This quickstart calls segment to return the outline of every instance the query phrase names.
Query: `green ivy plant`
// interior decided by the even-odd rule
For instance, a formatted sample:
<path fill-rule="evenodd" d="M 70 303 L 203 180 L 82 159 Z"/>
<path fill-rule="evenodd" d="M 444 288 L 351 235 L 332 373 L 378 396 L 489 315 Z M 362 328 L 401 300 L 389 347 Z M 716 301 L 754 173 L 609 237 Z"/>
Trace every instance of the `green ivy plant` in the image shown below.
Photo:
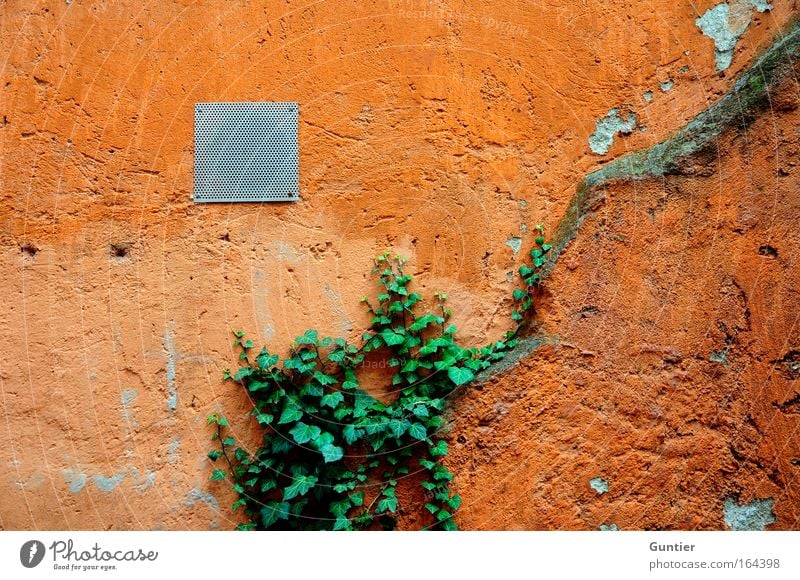
<path fill-rule="evenodd" d="M 497 361 L 518 343 L 518 336 L 532 309 L 535 290 L 540 285 L 550 246 L 546 244 L 540 225 L 531 263 L 518 268 L 525 287 L 514 290 L 513 328 L 501 339 L 481 348 L 460 346 L 445 294 L 436 293 L 433 310 L 419 313 L 423 297 L 410 289 L 412 277 L 404 271 L 405 260 L 387 253 L 373 260 L 380 290 L 375 302 L 361 298 L 373 320 L 356 345 L 342 338 L 321 337 L 314 329 L 295 339 L 285 360 L 263 348 L 255 354 L 253 342 L 237 330 L 234 344 L 240 351 L 241 367 L 233 374 L 227 370 L 223 376 L 244 386 L 253 403 L 252 415 L 264 434 L 260 446 L 253 451 L 237 446 L 225 417 L 215 413 L 208 418 L 217 448 L 207 454 L 212 461 L 224 460 L 224 467 L 212 471 L 211 480 L 231 480 L 238 497 L 232 510 L 243 508 L 249 520 L 237 529 L 329 530 L 394 529 L 400 505 L 396 490 L 399 478 L 414 476 L 425 491 L 424 509 L 430 512 L 428 529 L 457 530 L 453 517 L 462 500 L 449 489 L 453 475 L 441 461 L 449 449 L 446 440 L 440 435 L 447 398 Z M 381 403 L 360 387 L 359 370 L 367 353 L 374 351 L 385 356 L 392 373 L 391 386 L 400 395 L 390 404 Z"/>

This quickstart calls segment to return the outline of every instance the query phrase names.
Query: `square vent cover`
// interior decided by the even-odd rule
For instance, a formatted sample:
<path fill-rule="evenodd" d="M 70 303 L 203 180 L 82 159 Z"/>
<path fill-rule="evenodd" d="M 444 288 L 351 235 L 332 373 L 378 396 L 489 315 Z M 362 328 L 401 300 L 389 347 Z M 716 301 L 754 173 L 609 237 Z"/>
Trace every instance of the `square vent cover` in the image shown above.
<path fill-rule="evenodd" d="M 221 102 L 217 103 L 197 103 L 195 107 L 194 130 L 194 202 L 268 202 L 297 201 L 299 197 L 298 104 L 290 102 Z"/>

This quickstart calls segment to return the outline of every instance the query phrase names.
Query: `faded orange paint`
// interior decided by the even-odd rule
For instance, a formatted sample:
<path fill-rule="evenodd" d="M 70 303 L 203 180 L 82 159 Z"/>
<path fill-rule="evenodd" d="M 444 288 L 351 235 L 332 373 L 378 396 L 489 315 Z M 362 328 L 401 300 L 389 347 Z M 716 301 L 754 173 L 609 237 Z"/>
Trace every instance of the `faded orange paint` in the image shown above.
<path fill-rule="evenodd" d="M 524 253 L 536 222 L 552 229 L 565 211 L 580 178 L 603 162 L 658 142 L 712 103 L 792 16 L 789 2 L 757 14 L 738 46 L 730 70 L 716 74 L 712 42 L 693 22 L 715 2 L 686 4 L 657 0 L 633 12 L 628 1 L 440 2 L 282 2 L 39 2 L 15 0 L 0 7 L 2 34 L 0 271 L 6 286 L 0 301 L 0 385 L 6 443 L 0 451 L 0 527 L 7 529 L 49 528 L 194 529 L 233 527 L 230 490 L 209 484 L 207 414 L 222 408 L 246 438 L 248 402 L 220 376 L 236 362 L 228 331 L 237 327 L 277 350 L 311 326 L 327 334 L 357 336 L 367 320 L 357 298 L 373 292 L 371 257 L 387 249 L 407 255 L 422 292 L 447 291 L 463 338 L 477 344 L 506 330 L 513 271 L 519 259 L 505 242 L 519 236 Z M 616 473 L 626 473 L 627 462 L 601 453 L 585 474 L 572 464 L 586 438 L 602 436 L 579 397 L 603 386 L 584 376 L 583 358 L 561 348 L 534 355 L 520 368 L 456 405 L 453 436 L 463 427 L 465 442 L 452 457 L 458 488 L 468 501 L 460 517 L 463 527 L 592 527 L 604 520 L 600 507 L 583 516 L 584 479 L 610 461 Z M 301 202 L 293 204 L 195 204 L 191 200 L 193 103 L 205 101 L 297 101 L 300 105 Z M 601 254 L 584 231 L 551 282 L 553 296 L 542 314 L 546 328 L 590 351 L 609 368 L 645 343 L 662 344 L 643 330 L 657 305 L 639 299 L 641 275 L 669 264 L 657 232 L 631 249 Z M 549 400 L 546 428 L 554 443 L 546 449 L 519 445 L 534 418 L 521 415 L 484 433 L 471 409 L 522 385 L 533 409 Z M 658 471 L 644 475 L 642 461 L 626 476 L 644 487 L 643 499 L 614 520 L 636 528 L 654 525 L 720 527 L 719 514 L 697 522 L 661 514 Z M 599 352 L 594 333 L 613 334 L 616 317 L 585 331 L 571 318 L 590 290 L 631 320 L 630 335 Z M 628 104 L 646 130 L 617 137 L 607 156 L 592 155 L 586 140 L 608 110 Z M 481 461 L 486 449 L 520 450 L 533 456 L 505 497 L 494 487 L 497 465 Z M 691 304 L 691 333 L 714 332 L 709 295 L 703 309 Z M 514 496 L 533 498 L 494 519 L 485 507 Z M 598 377 L 629 389 L 640 379 L 610 370 Z M 712 426 L 699 446 L 719 451 L 725 434 Z M 608 421 L 627 425 L 628 412 L 621 401 L 606 410 Z M 708 510 L 724 486 L 722 475 L 709 475 Z M 777 503 L 780 527 L 796 527 L 797 518 Z M 619 252 L 637 264 L 612 278 Z M 653 430 L 622 441 L 637 445 L 662 437 Z M 662 219 L 682 228 L 685 215 L 676 209 Z M 748 187 L 747 173 L 733 176 L 730 191 Z M 678 457 L 658 466 L 667 472 L 688 465 Z M 646 220 L 635 208 L 623 207 L 634 225 Z M 648 184 L 648 195 L 657 196 L 664 183 Z M 670 78 L 676 84 L 666 93 L 658 85 Z M 695 405 L 688 396 L 675 413 Z M 685 373 L 705 373 L 699 362 Z M 766 160 L 753 174 L 767 175 Z M 619 295 L 621 279 L 630 295 Z"/>

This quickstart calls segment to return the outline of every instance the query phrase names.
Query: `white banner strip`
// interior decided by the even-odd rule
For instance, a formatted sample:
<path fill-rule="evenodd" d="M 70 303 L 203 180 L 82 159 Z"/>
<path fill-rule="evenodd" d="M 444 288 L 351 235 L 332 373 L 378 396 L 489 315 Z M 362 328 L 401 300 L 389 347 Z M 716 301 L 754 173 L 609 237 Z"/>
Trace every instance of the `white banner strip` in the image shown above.
<path fill-rule="evenodd" d="M 243 532 L 30 532 L 0 532 L 0 563 L 3 578 L 49 578 L 56 577 L 121 579 L 193 574 L 198 578 L 235 578 L 247 572 L 261 578 L 317 578 L 350 580 L 359 575 L 382 580 L 437 577 L 536 578 L 546 577 L 627 578 L 800 578 L 800 532 L 399 532 L 323 533 Z"/>

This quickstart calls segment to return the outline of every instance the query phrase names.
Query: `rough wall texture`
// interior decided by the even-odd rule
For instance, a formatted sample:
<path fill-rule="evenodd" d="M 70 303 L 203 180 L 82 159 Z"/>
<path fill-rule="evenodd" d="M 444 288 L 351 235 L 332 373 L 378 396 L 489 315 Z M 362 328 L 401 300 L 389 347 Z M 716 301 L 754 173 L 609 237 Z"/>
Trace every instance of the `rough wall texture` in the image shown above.
<path fill-rule="evenodd" d="M 652 1 L 639 8 L 623 1 L 447 2 L 42 2 L 37 6 L 18 0 L 1 6 L 0 251 L 0 390 L 5 444 L 0 449 L 0 524 L 3 528 L 196 529 L 232 527 L 230 490 L 208 485 L 206 414 L 220 408 L 245 427 L 248 403 L 219 377 L 235 360 L 227 330 L 240 327 L 276 348 L 312 325 L 329 334 L 356 335 L 366 322 L 357 297 L 371 292 L 370 257 L 388 248 L 410 256 L 420 287 L 449 292 L 461 333 L 477 343 L 504 330 L 513 270 L 539 221 L 552 231 L 568 212 L 578 182 L 607 161 L 662 141 L 730 90 L 733 78 L 786 27 L 797 6 L 777 0 L 769 11 L 737 1 L 729 66 L 720 72 L 720 43 L 695 24 L 716 3 Z M 701 528 L 798 526 L 797 273 L 797 87 L 790 76 L 777 90 L 774 106 L 745 128 L 730 132 L 680 175 L 593 188 L 596 206 L 554 268 L 538 313 L 551 344 L 534 351 L 517 366 L 457 399 L 451 415 L 452 467 L 465 502 L 458 519 L 465 528 Z M 193 103 L 226 100 L 288 100 L 300 102 L 301 202 L 277 205 L 195 205 L 191 201 Z"/>

